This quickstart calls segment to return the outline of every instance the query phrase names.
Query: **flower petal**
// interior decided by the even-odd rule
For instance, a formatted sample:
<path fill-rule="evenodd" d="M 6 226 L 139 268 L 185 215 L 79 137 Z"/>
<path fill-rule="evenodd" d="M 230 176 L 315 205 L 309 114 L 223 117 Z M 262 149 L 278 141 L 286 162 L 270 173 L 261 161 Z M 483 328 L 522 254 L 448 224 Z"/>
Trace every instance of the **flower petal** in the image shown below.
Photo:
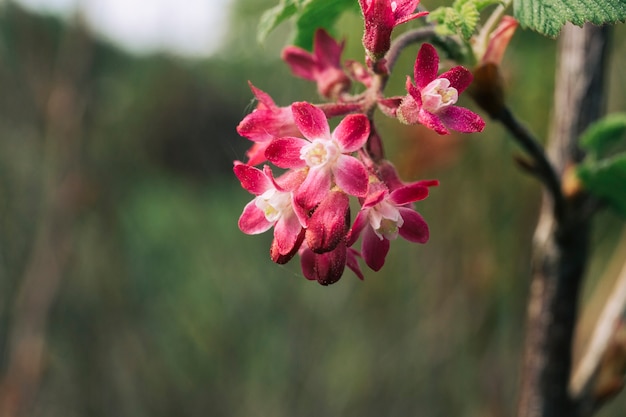
<path fill-rule="evenodd" d="M 347 241 L 347 246 L 352 246 L 358 239 L 361 233 L 365 226 L 369 224 L 368 217 L 368 209 L 363 210 L 359 211 L 348 234 Z"/>
<path fill-rule="evenodd" d="M 281 255 L 276 237 L 272 242 L 270 249 L 270 256 L 273 262 L 280 264 L 285 264 L 291 260 L 299 250 L 304 240 L 305 230 L 301 229 L 292 250 L 289 252 Z"/>
<path fill-rule="evenodd" d="M 358 261 L 358 257 L 360 257 L 360 253 L 352 248 L 347 248 L 346 264 L 357 276 L 360 280 L 364 280 L 364 276 L 359 265 Z"/>
<path fill-rule="evenodd" d="M 450 82 L 450 87 L 454 87 L 457 91 L 459 95 L 470 85 L 473 79 L 472 73 L 467 69 L 461 66 L 457 66 L 452 68 L 446 72 L 440 75 L 438 78 L 447 78 Z"/>
<path fill-rule="evenodd" d="M 442 110 L 439 114 L 439 116 L 444 125 L 450 129 L 455 130 L 459 132 L 466 133 L 480 132 L 484 129 L 485 123 L 480 116 L 468 109 L 456 106 L 451 106 Z"/>
<path fill-rule="evenodd" d="M 253 166 L 258 165 L 266 161 L 265 152 L 266 148 L 269 146 L 270 142 L 269 141 L 265 142 L 257 142 L 252 145 L 246 152 L 246 156 L 248 159 L 247 164 Z"/>
<path fill-rule="evenodd" d="M 418 115 L 419 122 L 434 131 L 441 135 L 446 135 L 450 133 L 448 131 L 442 122 L 439 116 L 431 113 L 421 108 Z"/>
<path fill-rule="evenodd" d="M 290 137 L 274 139 L 267 148 L 265 152 L 265 157 L 277 166 L 283 168 L 301 168 L 306 166 L 306 162 L 300 158 L 300 152 L 301 148 L 310 142 L 300 138 Z"/>
<path fill-rule="evenodd" d="M 427 43 L 423 44 L 418 53 L 414 68 L 414 79 L 418 88 L 422 89 L 437 77 L 439 59 L 436 49 L 431 45 Z"/>
<path fill-rule="evenodd" d="M 428 196 L 428 188 L 422 184 L 418 183 L 413 183 L 397 189 L 391 192 L 388 199 L 396 205 L 400 206 L 424 199 Z"/>
<path fill-rule="evenodd" d="M 340 68 L 341 55 L 344 47 L 345 41 L 338 42 L 328 34 L 329 33 L 325 30 L 321 28 L 316 30 L 314 40 L 314 47 L 313 54 L 319 65 L 323 67 L 335 67 Z"/>
<path fill-rule="evenodd" d="M 331 184 L 331 172 L 326 169 L 321 169 L 311 168 L 306 178 L 299 188 L 296 194 L 296 202 L 306 210 L 311 210 L 323 199 L 330 190 Z"/>
<path fill-rule="evenodd" d="M 264 172 L 252 166 L 238 162 L 236 162 L 233 168 L 235 174 L 241 183 L 242 187 L 251 193 L 258 196 L 273 187 L 271 181 L 264 173 Z"/>
<path fill-rule="evenodd" d="M 369 119 L 363 114 L 353 114 L 345 117 L 338 125 L 333 132 L 332 136 L 342 147 L 342 152 L 347 153 L 355 152 L 365 144 L 370 134 L 370 126 Z"/>
<path fill-rule="evenodd" d="M 238 224 L 240 230 L 244 233 L 252 235 L 262 233 L 268 230 L 272 227 L 272 223 L 267 220 L 262 210 L 257 207 L 254 199 L 245 206 L 245 207 L 239 219 Z"/>
<path fill-rule="evenodd" d="M 270 109 L 268 110 L 278 109 L 278 108 L 272 98 L 265 92 L 261 90 L 256 87 L 248 80 L 248 84 L 258 102 L 259 102 L 257 108 L 260 109 Z"/>
<path fill-rule="evenodd" d="M 419 243 L 426 243 L 429 238 L 429 230 L 427 224 L 421 215 L 412 209 L 404 207 L 399 207 L 398 209 L 404 221 L 403 225 L 399 230 L 399 234 L 408 241 Z"/>
<path fill-rule="evenodd" d="M 304 136 L 306 138 L 312 140 L 320 138 L 330 138 L 330 130 L 327 119 L 323 111 L 317 107 L 307 102 L 295 102 L 291 107 L 295 123 Z"/>
<path fill-rule="evenodd" d="M 345 268 L 346 262 L 346 255 L 347 249 L 345 244 L 339 244 L 334 250 L 321 254 L 314 254 L 315 262 L 315 266 L 314 268 L 317 281 L 322 285 L 329 285 L 338 281 L 341 277 Z"/>
<path fill-rule="evenodd" d="M 368 190 L 368 183 L 369 179 L 367 170 L 361 161 L 351 156 L 345 155 L 340 155 L 332 169 L 334 174 L 335 182 L 342 190 L 351 195 L 359 197 L 365 197 Z"/>
<path fill-rule="evenodd" d="M 278 251 L 282 256 L 292 252 L 298 240 L 302 227 L 298 218 L 293 212 L 288 215 L 284 215 L 278 220 L 274 226 L 274 238 Z"/>
<path fill-rule="evenodd" d="M 299 77 L 309 80 L 315 80 L 316 60 L 312 54 L 301 48 L 294 46 L 286 46 L 281 53 L 281 58 L 288 64 L 293 74 Z"/>
<path fill-rule="evenodd" d="M 377 236 L 371 227 L 365 229 L 363 238 L 362 251 L 362 255 L 365 262 L 372 270 L 377 271 L 381 269 L 384 264 L 386 256 L 389 250 L 390 246 L 389 240 Z"/>

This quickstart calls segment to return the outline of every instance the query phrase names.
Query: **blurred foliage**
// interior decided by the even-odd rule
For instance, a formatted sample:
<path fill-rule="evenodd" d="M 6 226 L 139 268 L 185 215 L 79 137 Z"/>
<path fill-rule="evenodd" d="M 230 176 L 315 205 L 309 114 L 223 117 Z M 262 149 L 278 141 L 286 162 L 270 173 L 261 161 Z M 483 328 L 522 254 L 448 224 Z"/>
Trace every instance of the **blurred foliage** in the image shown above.
<path fill-rule="evenodd" d="M 422 246 L 394 241 L 383 272 L 367 272 L 363 283 L 347 272 L 340 282 L 328 288 L 304 280 L 295 261 L 285 266 L 272 265 L 268 255 L 270 235 L 244 236 L 235 225 L 242 208 L 250 198 L 231 173 L 232 160 L 241 159 L 249 142 L 236 136 L 235 125 L 253 107 L 248 79 L 284 106 L 293 100 L 317 100 L 314 86 L 290 76 L 278 59 L 288 27 L 276 29 L 262 46 L 254 43 L 259 14 L 272 2 L 241 1 L 235 4 L 232 31 L 221 53 L 205 61 L 190 62 L 168 56 L 132 57 L 94 39 L 80 25 L 27 14 L 13 6 L 4 6 L 0 15 L 0 193 L 0 344 L 0 370 L 5 371 L 9 361 L 9 336 L 17 296 L 53 195 L 66 187 L 70 191 L 59 194 L 71 220 L 72 248 L 47 320 L 44 372 L 31 416 L 348 416 L 505 416 L 514 410 L 528 279 L 530 244 L 540 199 L 539 185 L 516 169 L 510 156 L 518 152 L 498 125 L 490 124 L 483 135 L 434 137 L 421 128 L 401 127 L 380 117 L 380 129 L 389 152 L 406 179 L 439 177 L 441 185 L 418 207 L 431 226 L 431 242 Z M 552 97 L 555 43 L 522 30 L 514 38 L 504 64 L 511 105 L 541 138 L 546 136 Z M 600 277 L 620 229 L 616 218 L 606 215 L 598 220 L 590 285 Z M 609 108 L 624 108 L 624 28 L 618 28 L 610 77 L 613 84 Z M 340 27 L 348 39 L 346 56 L 361 60 L 359 16 L 342 18 Z M 396 67 L 411 72 L 417 46 L 406 53 Z M 599 416 L 620 415 L 624 397 L 604 409 Z M 396 73 L 390 83 L 390 94 L 402 90 L 405 74 Z"/>

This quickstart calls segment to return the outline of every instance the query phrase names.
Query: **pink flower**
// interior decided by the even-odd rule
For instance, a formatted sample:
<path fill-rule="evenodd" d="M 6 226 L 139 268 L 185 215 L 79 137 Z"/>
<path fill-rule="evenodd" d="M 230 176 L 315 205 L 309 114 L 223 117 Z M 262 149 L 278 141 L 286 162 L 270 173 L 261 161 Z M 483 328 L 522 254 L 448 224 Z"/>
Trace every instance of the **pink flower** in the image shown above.
<path fill-rule="evenodd" d="M 328 252 L 336 248 L 342 241 L 345 245 L 345 238 L 349 228 L 350 214 L 349 198 L 343 191 L 331 191 L 326 196 L 315 209 L 315 210 L 307 222 L 305 237 L 308 246 L 313 252 L 320 253 Z"/>
<path fill-rule="evenodd" d="M 290 107 L 278 107 L 269 95 L 261 90 L 255 87 L 249 81 L 249 85 L 258 102 L 257 108 L 243 119 L 237 127 L 237 132 L 242 136 L 256 142 L 247 152 L 248 160 L 248 165 L 258 165 L 266 160 L 264 154 L 265 150 L 271 141 L 276 137 L 300 135 L 293 119 L 293 114 Z"/>
<path fill-rule="evenodd" d="M 505 51 L 514 33 L 518 26 L 516 19 L 510 16 L 504 16 L 496 29 L 490 34 L 486 49 L 484 54 L 479 61 L 483 64 L 490 63 L 500 64 Z"/>
<path fill-rule="evenodd" d="M 469 110 L 455 105 L 459 96 L 470 84 L 473 78 L 471 72 L 462 66 L 455 67 L 437 77 L 439 58 L 434 47 L 429 44 L 423 44 L 418 54 L 414 68 L 415 87 L 408 76 L 406 86 L 408 92 L 397 109 L 396 115 L 401 122 L 408 124 L 421 123 L 440 134 L 449 134 L 448 129 L 454 130 L 464 133 L 479 132 L 483 130 L 485 124 L 481 117 Z"/>
<path fill-rule="evenodd" d="M 263 171 L 251 166 L 235 161 L 234 172 L 240 181 L 243 188 L 256 196 L 251 202 L 246 205 L 239 219 L 238 225 L 241 231 L 247 234 L 257 234 L 262 233 L 274 226 L 274 239 L 271 252 L 273 260 L 278 263 L 286 263 L 298 250 L 304 238 L 304 222 L 305 214 L 299 211 L 293 203 L 293 190 L 297 188 L 302 181 L 304 173 L 300 171 L 290 171 L 275 180 L 267 164 Z"/>
<path fill-rule="evenodd" d="M 368 184 L 368 172 L 362 162 L 350 155 L 362 147 L 367 141 L 370 131 L 369 119 L 363 114 L 354 114 L 346 116 L 331 134 L 327 119 L 322 110 L 306 102 L 298 102 L 291 105 L 296 125 L 307 140 L 295 137 L 286 137 L 273 140 L 266 150 L 265 155 L 269 161 L 282 168 L 308 168 L 307 177 L 296 192 L 296 200 L 305 210 L 311 210 L 327 195 L 334 184 L 348 194 L 363 198 L 367 194 Z"/>
<path fill-rule="evenodd" d="M 350 85 L 350 80 L 342 69 L 340 61 L 345 42 L 338 43 L 323 29 L 318 29 L 315 34 L 314 43 L 314 49 L 312 54 L 301 48 L 294 46 L 289 46 L 284 49 L 282 53 L 282 58 L 288 64 L 295 75 L 305 79 L 317 82 L 318 91 L 321 96 L 329 98 L 335 97 L 340 93 L 349 89 Z"/>
<path fill-rule="evenodd" d="M 390 246 L 390 241 L 396 239 L 398 235 L 412 242 L 423 243 L 427 242 L 429 235 L 428 226 L 420 214 L 410 207 L 410 203 L 427 198 L 429 186 L 437 185 L 438 181 L 419 181 L 396 189 L 390 192 L 383 183 L 377 182 L 370 185 L 370 190 L 354 222 L 348 238 L 348 246 L 352 246 L 363 231 L 362 252 L 363 258 L 368 266 L 375 271 L 381 270 Z"/>
<path fill-rule="evenodd" d="M 419 0 L 359 0 L 365 23 L 365 30 L 363 38 L 363 44 L 370 57 L 375 61 L 383 57 L 390 47 L 391 34 L 394 27 L 411 20 L 428 14 L 428 12 L 413 13 L 419 4 Z"/>

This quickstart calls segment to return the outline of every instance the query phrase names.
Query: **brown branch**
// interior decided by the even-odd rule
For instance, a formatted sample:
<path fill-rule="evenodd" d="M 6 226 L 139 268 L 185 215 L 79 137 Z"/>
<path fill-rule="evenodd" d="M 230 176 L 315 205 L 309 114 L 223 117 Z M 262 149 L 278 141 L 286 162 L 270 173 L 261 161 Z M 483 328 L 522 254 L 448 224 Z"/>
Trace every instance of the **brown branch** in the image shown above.
<path fill-rule="evenodd" d="M 552 199 L 545 195 L 538 225 L 535 234 L 531 289 L 527 315 L 527 325 L 521 388 L 518 407 L 518 417 L 548 417 L 577 416 L 579 411 L 568 392 L 572 361 L 572 339 L 578 312 L 578 297 L 588 256 L 589 226 L 585 195 L 566 199 L 563 218 L 555 218 Z M 604 76 L 607 47 L 608 29 L 589 25 L 579 28 L 568 25 L 563 30 L 559 43 L 555 93 L 554 116 L 549 146 L 552 163 L 558 174 L 562 176 L 567 167 L 579 161 L 583 155 L 578 146 L 578 136 L 590 123 L 601 116 L 604 99 Z"/>

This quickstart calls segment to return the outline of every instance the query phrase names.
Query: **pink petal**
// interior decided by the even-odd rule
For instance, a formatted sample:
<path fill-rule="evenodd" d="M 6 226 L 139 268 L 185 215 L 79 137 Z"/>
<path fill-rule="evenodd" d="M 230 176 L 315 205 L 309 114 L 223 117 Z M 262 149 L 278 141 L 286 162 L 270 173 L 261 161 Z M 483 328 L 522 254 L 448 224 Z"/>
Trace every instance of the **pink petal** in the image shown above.
<path fill-rule="evenodd" d="M 398 97 L 392 97 L 378 100 L 378 107 L 383 113 L 389 117 L 396 117 L 396 113 L 399 106 L 404 98 L 405 97 L 396 96 Z"/>
<path fill-rule="evenodd" d="M 390 247 L 390 241 L 384 238 L 381 239 L 377 236 L 371 227 L 367 227 L 364 233 L 362 248 L 362 255 L 365 262 L 372 270 L 379 271 L 382 267 L 384 265 L 385 259 Z"/>
<path fill-rule="evenodd" d="M 397 0 L 396 3 L 396 8 L 394 12 L 396 19 L 404 17 L 409 15 L 414 12 L 419 3 L 419 0 Z"/>
<path fill-rule="evenodd" d="M 289 66 L 294 75 L 309 80 L 315 80 L 315 72 L 317 64 L 315 59 L 311 53 L 301 48 L 294 46 L 286 46 L 282 52 L 281 57 Z"/>
<path fill-rule="evenodd" d="M 480 116 L 474 113 L 468 109 L 456 106 L 451 106 L 442 110 L 439 114 L 440 119 L 448 128 L 459 132 L 466 133 L 480 132 L 484 129 L 485 123 Z"/>
<path fill-rule="evenodd" d="M 293 113 L 294 120 L 299 129 L 306 138 L 312 140 L 320 138 L 330 138 L 330 130 L 327 119 L 323 111 L 320 109 L 307 102 L 297 102 L 292 104 L 291 108 Z"/>
<path fill-rule="evenodd" d="M 326 67 L 340 67 L 340 58 L 345 42 L 338 42 L 330 36 L 326 30 L 320 28 L 315 31 L 314 48 L 313 54 L 319 65 Z"/>
<path fill-rule="evenodd" d="M 349 198 L 344 192 L 332 191 L 326 196 L 315 210 L 308 222 L 306 233 L 306 239 L 308 247 L 316 253 L 322 253 L 330 251 L 337 247 L 340 242 L 345 241 L 346 234 L 348 229 L 349 213 Z"/>
<path fill-rule="evenodd" d="M 370 208 L 383 201 L 386 197 L 388 193 L 388 189 L 383 183 L 377 182 L 373 182 L 369 187 L 367 196 L 364 201 L 362 205 L 363 208 Z"/>
<path fill-rule="evenodd" d="M 267 164 L 264 168 L 264 172 L 268 178 L 272 181 L 273 187 L 282 192 L 289 191 L 293 191 L 299 187 L 306 177 L 307 173 L 306 169 L 289 170 L 277 178 L 274 178 L 273 174 L 270 167 Z"/>
<path fill-rule="evenodd" d="M 347 153 L 355 152 L 365 144 L 369 136 L 370 130 L 370 124 L 368 118 L 363 114 L 353 114 L 345 117 L 339 124 L 333 132 L 332 136 L 342 147 L 342 152 Z"/>
<path fill-rule="evenodd" d="M 347 248 L 346 264 L 357 276 L 360 280 L 364 280 L 364 276 L 360 268 L 357 257 L 361 256 L 359 252 L 351 248 Z"/>
<path fill-rule="evenodd" d="M 403 225 L 399 230 L 399 234 L 408 241 L 419 243 L 426 243 L 429 238 L 429 230 L 427 224 L 421 215 L 412 209 L 404 207 L 399 207 L 398 209 L 404 221 Z"/>
<path fill-rule="evenodd" d="M 280 264 L 285 264 L 291 260 L 299 250 L 301 246 L 304 239 L 304 229 L 301 229 L 299 234 L 293 247 L 291 251 L 287 253 L 281 254 L 279 248 L 278 244 L 277 239 L 273 239 L 270 249 L 270 256 L 273 262 Z"/>
<path fill-rule="evenodd" d="M 365 226 L 369 224 L 368 219 L 367 211 L 369 210 L 365 209 L 358 212 L 351 229 L 348 234 L 347 241 L 347 246 L 352 246 L 358 239 L 361 233 Z"/>
<path fill-rule="evenodd" d="M 467 69 L 461 66 L 457 66 L 440 75 L 438 78 L 447 78 L 450 82 L 450 86 L 455 88 L 458 92 L 460 94 L 470 85 L 473 79 L 472 73 Z"/>
<path fill-rule="evenodd" d="M 425 199 L 428 195 L 428 188 L 420 183 L 413 183 L 406 186 L 397 189 L 391 192 L 389 198 L 394 204 L 399 205 L 403 205 L 411 203 L 417 201 Z"/>
<path fill-rule="evenodd" d="M 369 177 L 367 170 L 361 161 L 351 156 L 345 155 L 341 155 L 337 160 L 332 170 L 334 175 L 335 182 L 342 190 L 351 195 L 359 197 L 363 197 L 367 196 Z"/>
<path fill-rule="evenodd" d="M 272 98 L 268 94 L 261 90 L 257 88 L 249 81 L 248 82 L 249 86 L 251 89 L 255 97 L 259 103 L 258 108 L 272 109 L 276 109 L 278 108 L 275 104 Z"/>
<path fill-rule="evenodd" d="M 242 187 L 254 195 L 260 195 L 272 187 L 272 183 L 262 171 L 252 166 L 240 163 L 236 163 L 233 168 L 235 174 L 241 183 Z"/>
<path fill-rule="evenodd" d="M 244 233 L 252 235 L 262 233 L 268 230 L 272 227 L 272 223 L 267 220 L 263 211 L 258 208 L 253 200 L 246 205 L 239 219 L 238 224 L 240 230 Z"/>
<path fill-rule="evenodd" d="M 265 152 L 265 157 L 277 166 L 283 168 L 301 168 L 306 166 L 306 162 L 300 158 L 300 152 L 301 148 L 310 142 L 300 138 L 288 137 L 273 140 L 267 148 Z"/>
<path fill-rule="evenodd" d="M 270 143 L 269 141 L 265 142 L 257 142 L 252 145 L 246 152 L 246 156 L 248 159 L 247 164 L 253 166 L 258 165 L 266 161 L 265 152 Z"/>
<path fill-rule="evenodd" d="M 289 215 L 284 215 L 278 220 L 274 226 L 274 239 L 279 253 L 282 255 L 288 254 L 292 252 L 298 240 L 299 235 L 302 229 L 302 227 L 298 218 L 293 212 Z"/>
<path fill-rule="evenodd" d="M 423 44 L 418 53 L 414 68 L 414 79 L 418 88 L 422 89 L 437 77 L 439 59 L 436 49 L 431 45 L 427 43 Z"/>
<path fill-rule="evenodd" d="M 444 135 L 450 134 L 442 122 L 439 116 L 431 113 L 421 108 L 418 115 L 419 122 L 427 127 L 432 130 L 433 130 L 439 134 Z"/>
<path fill-rule="evenodd" d="M 323 199 L 330 190 L 331 184 L 331 173 L 329 170 L 321 168 L 311 168 L 306 178 L 299 188 L 296 194 L 296 202 L 306 210 L 311 210 Z"/>

